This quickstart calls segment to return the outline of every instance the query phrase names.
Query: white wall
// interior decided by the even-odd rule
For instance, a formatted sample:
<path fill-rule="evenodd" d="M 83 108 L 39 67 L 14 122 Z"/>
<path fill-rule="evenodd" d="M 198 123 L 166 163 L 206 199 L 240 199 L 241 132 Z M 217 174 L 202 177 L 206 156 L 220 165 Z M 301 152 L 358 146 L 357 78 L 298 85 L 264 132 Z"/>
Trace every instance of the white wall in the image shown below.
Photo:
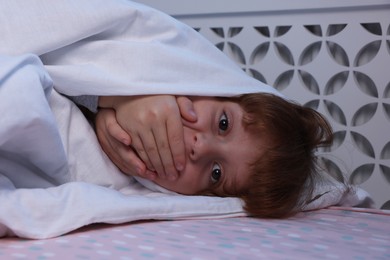
<path fill-rule="evenodd" d="M 289 0 L 219 0 L 142 0 L 134 0 L 136 1 L 153 7 L 169 14 L 174 15 L 208 14 L 234 13 L 247 12 L 257 12 L 280 11 L 286 10 L 289 11 L 304 9 L 343 8 L 360 8 L 384 5 L 389 4 L 390 0 Z"/>

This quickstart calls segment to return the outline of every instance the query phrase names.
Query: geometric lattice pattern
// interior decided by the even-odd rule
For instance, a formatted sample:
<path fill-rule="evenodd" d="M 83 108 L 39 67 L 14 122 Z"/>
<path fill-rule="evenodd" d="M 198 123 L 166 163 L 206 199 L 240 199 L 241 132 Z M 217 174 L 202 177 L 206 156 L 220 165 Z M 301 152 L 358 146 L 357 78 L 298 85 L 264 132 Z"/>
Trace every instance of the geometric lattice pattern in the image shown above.
<path fill-rule="evenodd" d="M 358 11 L 331 13 L 322 12 L 317 14 L 285 15 L 278 14 L 268 15 L 252 13 L 246 14 L 210 17 L 180 17 L 179 19 L 193 27 L 202 34 L 246 71 L 249 75 L 278 89 L 288 97 L 306 106 L 316 109 L 325 115 L 333 126 L 335 133 L 335 141 L 332 147 L 325 151 L 320 151 L 325 165 L 336 177 L 346 176 L 350 182 L 361 186 L 373 196 L 378 208 L 390 209 L 390 13 L 389 9 L 372 11 L 369 16 Z"/>

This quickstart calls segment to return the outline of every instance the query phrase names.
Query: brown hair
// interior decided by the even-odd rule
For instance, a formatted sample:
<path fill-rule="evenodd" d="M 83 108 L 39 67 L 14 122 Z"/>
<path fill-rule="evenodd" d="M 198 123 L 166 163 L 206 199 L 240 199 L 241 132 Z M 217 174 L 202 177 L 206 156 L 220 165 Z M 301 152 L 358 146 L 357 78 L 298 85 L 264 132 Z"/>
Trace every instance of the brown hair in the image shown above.
<path fill-rule="evenodd" d="M 266 147 L 259 147 L 259 156 L 250 166 L 250 181 L 248 181 L 246 190 L 236 195 L 245 201 L 245 210 L 252 215 L 259 217 L 281 218 L 290 216 L 296 213 L 311 196 L 313 188 L 313 178 L 317 171 L 315 149 L 320 146 L 331 145 L 333 138 L 332 129 L 326 119 L 319 113 L 313 109 L 305 107 L 271 94 L 246 94 L 233 99 L 244 109 L 243 126 L 251 134 L 266 141 Z"/>

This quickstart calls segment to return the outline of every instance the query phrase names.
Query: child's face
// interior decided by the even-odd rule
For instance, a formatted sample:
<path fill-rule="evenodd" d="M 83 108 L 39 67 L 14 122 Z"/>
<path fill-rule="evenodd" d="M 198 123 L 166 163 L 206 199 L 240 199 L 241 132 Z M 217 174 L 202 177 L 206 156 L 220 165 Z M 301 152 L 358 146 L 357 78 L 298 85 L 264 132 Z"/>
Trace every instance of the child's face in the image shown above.
<path fill-rule="evenodd" d="M 184 138 L 186 149 L 187 158 L 184 170 L 180 172 L 179 177 L 174 181 L 163 179 L 157 179 L 153 181 L 167 189 L 184 194 L 198 194 L 207 190 L 217 195 L 221 196 L 245 189 L 248 178 L 249 165 L 259 153 L 257 146 L 262 144 L 243 129 L 242 123 L 243 111 L 239 105 L 233 102 L 220 100 L 213 98 L 196 97 L 191 98 L 198 118 L 196 122 L 183 121 L 184 131 Z"/>

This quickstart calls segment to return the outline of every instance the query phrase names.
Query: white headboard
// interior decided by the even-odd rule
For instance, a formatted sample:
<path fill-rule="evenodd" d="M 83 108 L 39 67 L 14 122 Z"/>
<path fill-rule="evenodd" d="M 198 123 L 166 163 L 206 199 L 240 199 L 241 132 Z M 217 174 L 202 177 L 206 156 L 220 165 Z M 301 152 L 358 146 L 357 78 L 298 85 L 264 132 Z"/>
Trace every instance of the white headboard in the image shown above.
<path fill-rule="evenodd" d="M 174 0 L 141 0 L 139 1 L 168 13 L 197 30 L 243 68 L 250 75 L 277 88 L 292 99 L 316 109 L 326 115 L 335 130 L 335 143 L 329 151 L 325 151 L 325 160 L 327 165 L 336 175 L 346 173 L 350 181 L 361 186 L 373 196 L 378 208 L 390 209 L 390 0 L 331 0 L 323 1 L 301 0 L 290 1 L 286 0 L 268 1 L 264 0 L 238 1 L 228 0 L 198 1 Z"/>

